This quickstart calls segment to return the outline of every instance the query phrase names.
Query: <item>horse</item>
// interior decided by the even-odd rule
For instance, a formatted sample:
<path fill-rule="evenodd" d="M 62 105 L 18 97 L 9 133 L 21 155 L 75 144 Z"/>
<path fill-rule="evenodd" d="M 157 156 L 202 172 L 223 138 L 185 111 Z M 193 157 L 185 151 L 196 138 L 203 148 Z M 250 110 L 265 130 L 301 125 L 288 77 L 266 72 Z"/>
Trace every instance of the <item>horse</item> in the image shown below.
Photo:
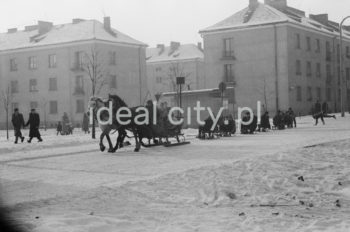
<path fill-rule="evenodd" d="M 123 143 L 124 139 L 127 135 L 125 130 L 125 126 L 120 125 L 117 121 L 113 119 L 111 124 L 101 125 L 103 124 L 99 123 L 98 124 L 102 132 L 100 136 L 100 144 L 99 142 L 100 150 L 103 152 L 105 149 L 103 142 L 104 137 L 106 137 L 109 145 L 109 149 L 108 152 L 113 153 L 119 148 L 123 147 Z M 105 101 L 98 97 L 91 97 L 90 101 L 89 102 L 89 112 L 91 108 L 92 109 L 94 113 L 93 117 L 96 118 L 96 113 L 100 108 L 105 107 L 106 107 L 111 100 L 110 98 L 106 101 Z M 112 130 L 114 130 L 118 131 L 118 137 L 115 147 L 114 145 L 114 148 L 109 135 Z M 134 133 L 135 140 L 136 142 L 134 151 L 137 152 L 140 150 L 140 146 L 138 141 L 137 140 L 137 135 L 136 130 L 132 129 L 130 130 Z M 106 114 L 106 113 L 107 112 L 103 111 L 100 116 L 101 120 L 104 121 L 108 121 L 108 117 L 114 117 L 112 116 L 116 114 L 110 115 Z M 118 108 L 124 106 L 125 103 L 120 99 L 122 101 L 113 101 L 113 103 L 114 107 L 118 107 Z M 114 111 L 116 111 L 115 108 L 114 109 L 113 107 Z"/>

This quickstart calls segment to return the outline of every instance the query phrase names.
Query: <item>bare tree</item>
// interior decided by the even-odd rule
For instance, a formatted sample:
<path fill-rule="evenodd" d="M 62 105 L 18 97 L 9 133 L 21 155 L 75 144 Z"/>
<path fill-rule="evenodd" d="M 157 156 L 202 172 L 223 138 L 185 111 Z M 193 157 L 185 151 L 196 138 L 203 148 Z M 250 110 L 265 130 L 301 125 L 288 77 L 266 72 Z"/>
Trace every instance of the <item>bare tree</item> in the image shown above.
<path fill-rule="evenodd" d="M 176 78 L 179 77 L 185 77 L 186 83 L 186 85 L 190 85 L 193 83 L 189 81 L 188 82 L 187 77 L 188 77 L 192 74 L 190 73 L 185 72 L 184 66 L 180 63 L 178 62 L 174 62 L 170 64 L 170 65 L 168 73 L 168 77 L 170 81 L 171 85 L 171 90 L 175 92 L 177 91 Z"/>
<path fill-rule="evenodd" d="M 107 84 L 107 81 L 105 77 L 106 76 L 105 67 L 103 60 L 100 56 L 100 54 L 96 47 L 92 47 L 90 53 L 85 53 L 84 59 L 83 66 L 84 71 L 88 74 L 89 79 L 91 83 L 91 91 L 92 97 L 94 97 L 99 94 L 103 86 Z M 92 138 L 94 139 L 96 138 L 95 125 L 96 125 L 95 120 L 92 120 Z"/>
<path fill-rule="evenodd" d="M 262 79 L 262 83 L 260 87 L 256 90 L 263 96 L 264 104 L 264 110 L 267 111 L 268 111 L 269 107 L 269 99 L 273 96 L 274 92 L 270 90 L 267 82 L 265 77 L 263 78 Z"/>
<path fill-rule="evenodd" d="M 6 115 L 6 128 L 7 140 L 9 140 L 9 113 L 10 107 L 13 97 L 13 95 L 9 85 L 8 85 L 6 89 L 1 91 L 1 96 Z"/>

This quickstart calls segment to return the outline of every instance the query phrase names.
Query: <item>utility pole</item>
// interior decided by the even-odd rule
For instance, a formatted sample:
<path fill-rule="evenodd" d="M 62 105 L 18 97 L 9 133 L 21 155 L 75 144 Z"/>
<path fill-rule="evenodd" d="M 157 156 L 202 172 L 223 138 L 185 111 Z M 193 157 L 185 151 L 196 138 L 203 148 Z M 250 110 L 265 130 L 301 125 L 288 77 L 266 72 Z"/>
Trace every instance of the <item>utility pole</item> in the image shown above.
<path fill-rule="evenodd" d="M 345 117 L 345 101 L 346 101 L 344 96 L 346 92 L 347 88 L 346 82 L 344 76 L 344 67 L 343 48 L 343 38 L 342 28 L 345 21 L 350 18 L 350 16 L 346 16 L 341 22 L 339 27 L 340 37 L 340 50 L 339 54 L 341 70 L 341 116 L 344 117 Z"/>

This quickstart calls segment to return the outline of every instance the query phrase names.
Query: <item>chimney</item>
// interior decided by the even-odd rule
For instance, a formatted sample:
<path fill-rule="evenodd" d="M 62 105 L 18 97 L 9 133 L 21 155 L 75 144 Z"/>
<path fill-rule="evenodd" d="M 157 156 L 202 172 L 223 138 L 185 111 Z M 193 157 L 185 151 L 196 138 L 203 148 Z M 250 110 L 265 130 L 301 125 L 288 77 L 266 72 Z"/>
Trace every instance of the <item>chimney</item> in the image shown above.
<path fill-rule="evenodd" d="M 44 34 L 48 32 L 52 29 L 53 25 L 53 23 L 51 22 L 42 21 L 38 21 L 38 24 L 39 34 Z"/>
<path fill-rule="evenodd" d="M 111 31 L 111 22 L 110 17 L 104 17 L 104 27 L 106 31 Z"/>
<path fill-rule="evenodd" d="M 255 9 L 256 8 L 258 4 L 258 0 L 249 0 L 249 8 L 251 9 Z"/>
<path fill-rule="evenodd" d="M 322 14 L 314 15 L 310 14 L 309 17 L 314 20 L 324 25 L 328 25 L 328 14 Z"/>
<path fill-rule="evenodd" d="M 277 9 L 282 11 L 286 9 L 287 7 L 287 0 L 265 0 L 264 3 Z"/>
<path fill-rule="evenodd" d="M 163 44 L 158 44 L 157 47 L 158 50 L 159 48 L 159 52 L 158 55 L 160 55 L 164 52 L 165 48 L 165 45 Z"/>
<path fill-rule="evenodd" d="M 17 32 L 17 28 L 12 28 L 8 29 L 8 31 L 9 35 L 10 33 L 14 33 Z"/>
<path fill-rule="evenodd" d="M 84 19 L 76 18 L 75 17 L 72 21 L 73 24 L 77 24 L 81 22 L 86 21 Z"/>
<path fill-rule="evenodd" d="M 198 41 L 197 46 L 200 51 L 203 51 L 202 43 L 200 42 L 199 43 Z"/>
<path fill-rule="evenodd" d="M 38 29 L 38 25 L 28 25 L 30 26 L 25 26 L 25 30 L 26 32 L 36 30 Z"/>
<path fill-rule="evenodd" d="M 173 40 L 170 44 L 171 53 L 172 52 L 173 52 L 179 48 L 181 44 L 179 42 L 175 42 Z"/>

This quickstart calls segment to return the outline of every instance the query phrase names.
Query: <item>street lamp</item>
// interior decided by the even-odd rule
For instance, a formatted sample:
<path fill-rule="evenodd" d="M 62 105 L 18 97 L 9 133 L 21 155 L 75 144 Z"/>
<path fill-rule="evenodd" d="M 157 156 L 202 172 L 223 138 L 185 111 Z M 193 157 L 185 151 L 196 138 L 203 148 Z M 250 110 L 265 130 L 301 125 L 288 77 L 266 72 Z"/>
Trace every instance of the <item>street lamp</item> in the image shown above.
<path fill-rule="evenodd" d="M 179 87 L 179 106 L 181 109 L 182 105 L 182 85 L 186 84 L 185 83 L 185 77 L 176 77 L 176 83 Z"/>
<path fill-rule="evenodd" d="M 340 51 L 339 56 L 340 56 L 341 74 L 341 116 L 344 117 L 346 117 L 345 116 L 344 101 L 345 103 L 344 95 L 347 87 L 345 86 L 344 79 L 344 69 L 343 52 L 343 41 L 342 36 L 343 38 L 342 28 L 345 21 L 350 18 L 350 16 L 346 16 L 341 22 L 339 27 L 340 35 Z M 345 87 L 345 91 L 344 89 Z"/>

